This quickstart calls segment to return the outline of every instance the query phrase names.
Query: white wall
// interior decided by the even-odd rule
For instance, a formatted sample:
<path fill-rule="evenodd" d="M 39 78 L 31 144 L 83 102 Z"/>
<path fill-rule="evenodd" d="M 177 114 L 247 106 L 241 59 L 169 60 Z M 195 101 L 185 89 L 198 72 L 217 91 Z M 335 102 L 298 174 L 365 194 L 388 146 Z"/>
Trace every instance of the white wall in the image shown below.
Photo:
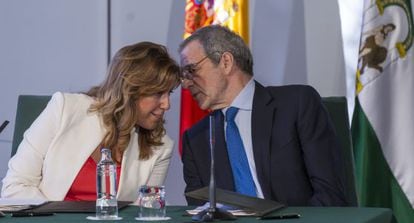
<path fill-rule="evenodd" d="M 306 38 L 305 45 L 307 50 L 306 52 L 307 64 L 306 69 L 309 73 L 308 83 L 313 86 L 315 86 L 322 95 L 337 96 L 342 96 L 346 95 L 346 79 L 344 62 L 343 57 L 343 50 L 341 30 L 339 14 L 339 9 L 337 1 L 327 0 L 313 0 L 311 1 L 304 1 L 305 9 L 305 22 Z"/>
<path fill-rule="evenodd" d="M 10 156 L 16 107 L 18 95 L 23 94 L 49 95 L 58 90 L 70 92 L 83 91 L 100 82 L 105 73 L 107 61 L 107 24 L 106 1 L 98 0 L 70 0 L 65 1 L 43 0 L 32 1 L 28 0 L 1 0 L 0 5 L 0 122 L 10 120 L 9 126 L 0 134 L 0 179 L 5 175 L 7 168 L 7 162 Z"/>
<path fill-rule="evenodd" d="M 300 1 L 282 0 L 275 1 L 269 0 L 252 0 L 251 43 L 255 64 L 254 70 L 256 79 L 270 85 L 293 84 L 309 84 L 313 86 L 324 96 L 342 96 L 346 94 L 346 88 L 343 57 L 338 2 L 337 1 L 325 0 Z"/>
<path fill-rule="evenodd" d="M 74 92 L 85 90 L 98 83 L 104 78 L 107 60 L 107 1 L 99 0 L 0 0 L 0 121 L 11 120 L 10 124 L 0 136 L 0 179 L 5 175 L 10 152 L 18 94 L 51 94 L 57 90 Z M 338 8 L 336 1 L 328 0 L 314 0 L 310 2 L 303 0 L 250 0 L 251 45 L 255 62 L 255 78 L 266 85 L 276 85 L 296 83 L 313 85 L 323 96 L 338 95 L 345 95 L 344 72 Z M 123 45 L 139 41 L 152 41 L 166 45 L 174 58 L 178 59 L 177 47 L 181 40 L 184 26 L 184 0 L 111 0 L 111 21 L 110 50 L 112 55 Z M 182 165 L 177 150 L 179 122 L 180 88 L 171 95 L 171 109 L 166 115 L 168 133 L 176 142 L 176 147 L 166 182 L 168 204 L 184 204 L 182 172 Z"/>

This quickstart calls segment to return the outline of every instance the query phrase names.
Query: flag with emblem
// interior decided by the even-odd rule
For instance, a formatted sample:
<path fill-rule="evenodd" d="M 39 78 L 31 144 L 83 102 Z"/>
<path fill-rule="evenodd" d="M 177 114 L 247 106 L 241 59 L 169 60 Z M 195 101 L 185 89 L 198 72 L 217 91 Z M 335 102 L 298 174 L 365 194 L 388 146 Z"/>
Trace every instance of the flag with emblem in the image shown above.
<path fill-rule="evenodd" d="M 249 44 L 248 13 L 248 0 L 186 0 L 185 17 L 185 25 L 184 38 L 186 38 L 199 28 L 213 24 L 219 24 L 227 27 L 242 36 L 246 43 Z M 208 112 L 200 109 L 196 101 L 192 97 L 188 89 L 182 89 L 181 96 L 180 130 L 179 143 L 180 153 L 181 155 L 181 144 L 182 134 L 195 123 L 202 119 Z"/>
<path fill-rule="evenodd" d="M 362 29 L 356 78 L 356 95 L 355 108 L 352 123 L 352 129 L 356 174 L 357 188 L 360 206 L 377 207 L 385 207 L 392 208 L 398 222 L 414 222 L 414 85 L 414 73 L 413 22 L 412 7 L 409 0 L 365 0 L 364 4 Z"/>

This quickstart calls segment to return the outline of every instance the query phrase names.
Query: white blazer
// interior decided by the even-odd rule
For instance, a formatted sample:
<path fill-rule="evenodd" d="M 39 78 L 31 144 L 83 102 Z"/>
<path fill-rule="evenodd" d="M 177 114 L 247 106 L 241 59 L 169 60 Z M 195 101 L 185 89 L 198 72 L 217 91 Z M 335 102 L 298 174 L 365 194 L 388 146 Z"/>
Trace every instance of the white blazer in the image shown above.
<path fill-rule="evenodd" d="M 63 200 L 82 166 L 88 158 L 101 142 L 106 132 L 98 115 L 87 111 L 94 99 L 83 94 L 71 94 L 56 92 L 45 109 L 24 134 L 24 138 L 19 146 L 16 154 L 10 160 L 8 165 L 9 169 L 3 181 L 1 196 L 7 198 L 42 199 L 57 201 Z M 154 148 L 153 156 L 147 160 L 138 160 L 139 155 L 138 142 L 138 135 L 133 129 L 130 142 L 123 156 L 117 198 L 123 201 L 135 201 L 138 196 L 138 189 L 140 185 L 162 185 L 165 179 L 173 148 L 173 142 L 167 135 L 162 138 L 164 145 Z"/>

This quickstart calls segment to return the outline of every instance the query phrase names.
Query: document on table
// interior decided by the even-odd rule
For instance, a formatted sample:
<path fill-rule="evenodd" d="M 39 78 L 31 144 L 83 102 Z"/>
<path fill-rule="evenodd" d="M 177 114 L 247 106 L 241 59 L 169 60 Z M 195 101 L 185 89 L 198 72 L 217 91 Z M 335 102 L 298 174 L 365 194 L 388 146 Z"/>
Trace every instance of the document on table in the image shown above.
<path fill-rule="evenodd" d="M 9 212 L 19 211 L 35 207 L 43 204 L 47 202 L 47 200 L 39 199 L 18 199 L 4 198 L 0 198 L 0 211 Z"/>
<path fill-rule="evenodd" d="M 269 214 L 282 208 L 286 207 L 285 205 L 279 202 L 271 200 L 260 199 L 260 198 L 243 195 L 232 191 L 224 190 L 216 187 L 216 201 L 223 204 L 234 207 L 238 208 L 240 210 L 247 210 L 254 211 L 256 216 L 265 216 Z M 193 191 L 185 193 L 186 196 L 191 197 L 196 199 L 208 201 L 209 199 L 209 193 L 208 186 L 200 189 Z"/>
<path fill-rule="evenodd" d="M 231 206 L 224 205 L 220 203 L 217 203 L 216 206 L 218 208 L 223 209 L 231 213 L 235 216 L 252 216 L 256 215 L 256 212 L 248 210 L 239 209 Z M 195 215 L 199 213 L 201 211 L 209 207 L 209 202 L 208 202 L 203 205 L 191 210 L 186 210 L 186 212 L 190 215 Z"/>

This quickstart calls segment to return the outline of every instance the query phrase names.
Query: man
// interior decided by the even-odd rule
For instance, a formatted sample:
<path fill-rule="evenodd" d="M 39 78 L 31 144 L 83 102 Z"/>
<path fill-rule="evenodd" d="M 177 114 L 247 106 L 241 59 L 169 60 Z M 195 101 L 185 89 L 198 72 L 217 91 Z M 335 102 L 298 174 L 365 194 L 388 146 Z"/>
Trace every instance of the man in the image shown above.
<path fill-rule="evenodd" d="M 265 87 L 253 79 L 253 61 L 251 53 L 240 36 L 221 26 L 209 26 L 197 30 L 181 44 L 179 49 L 182 68 L 182 87 L 189 89 L 192 95 L 202 109 L 213 110 L 216 118 L 216 143 L 215 152 L 216 184 L 218 188 L 235 191 L 247 195 L 278 201 L 291 206 L 340 206 L 347 205 L 343 185 L 338 175 L 342 166 L 335 152 L 338 145 L 332 124 L 317 92 L 309 86 L 299 86 Z M 210 176 L 209 123 L 207 116 L 184 133 L 182 159 L 187 192 L 208 186 Z M 226 112 L 235 109 L 235 127 L 232 118 L 224 122 Z M 187 198 L 189 205 L 201 205 L 201 201 Z"/>

